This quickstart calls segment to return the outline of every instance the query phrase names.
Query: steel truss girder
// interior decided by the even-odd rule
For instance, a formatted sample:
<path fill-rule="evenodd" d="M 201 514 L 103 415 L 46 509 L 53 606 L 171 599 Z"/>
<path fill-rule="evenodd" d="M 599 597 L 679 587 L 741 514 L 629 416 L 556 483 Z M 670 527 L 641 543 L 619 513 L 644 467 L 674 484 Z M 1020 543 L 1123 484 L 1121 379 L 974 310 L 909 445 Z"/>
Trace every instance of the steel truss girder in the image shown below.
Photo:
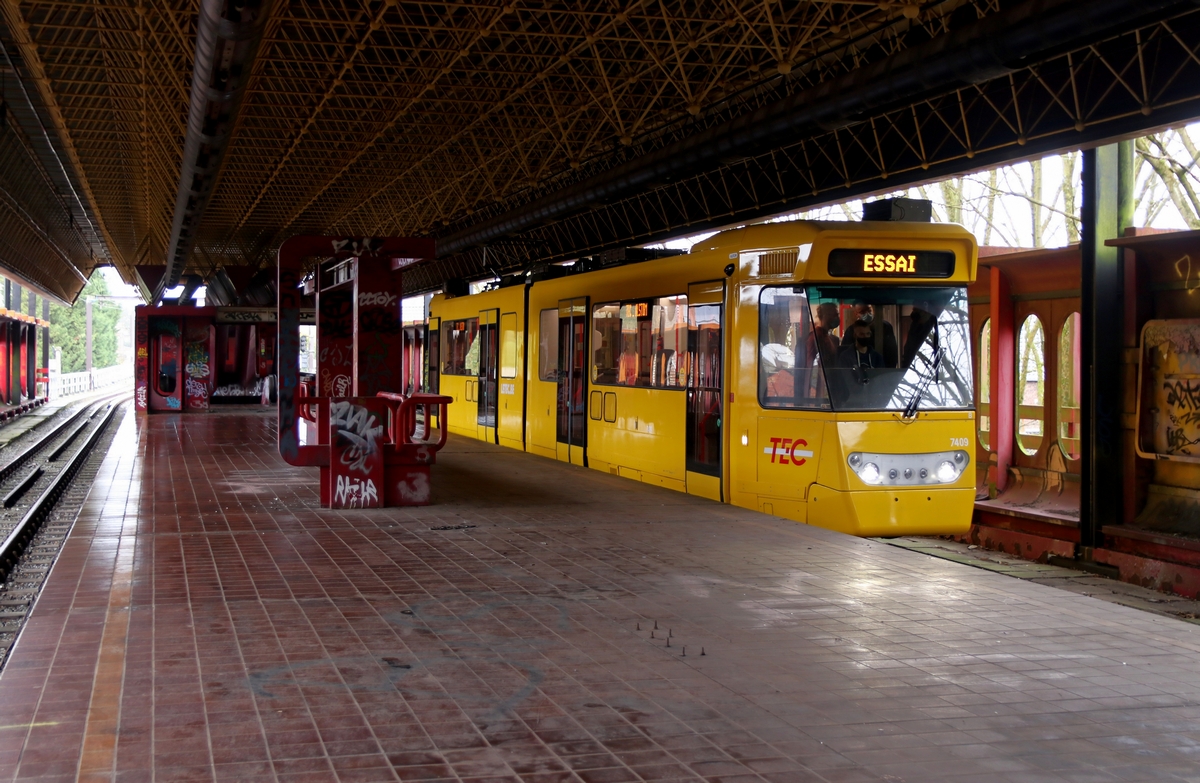
<path fill-rule="evenodd" d="M 479 250 L 453 256 L 408 275 L 406 291 L 435 290 L 448 277 L 477 277 L 520 270 L 533 263 L 574 257 L 609 248 L 643 243 L 907 187 L 932 180 L 1144 132 L 1200 116 L 1200 12 L 1190 12 L 1036 64 L 1014 73 L 873 116 L 848 126 L 814 134 L 779 147 L 520 233 L 520 241 L 488 249 L 486 269 Z"/>

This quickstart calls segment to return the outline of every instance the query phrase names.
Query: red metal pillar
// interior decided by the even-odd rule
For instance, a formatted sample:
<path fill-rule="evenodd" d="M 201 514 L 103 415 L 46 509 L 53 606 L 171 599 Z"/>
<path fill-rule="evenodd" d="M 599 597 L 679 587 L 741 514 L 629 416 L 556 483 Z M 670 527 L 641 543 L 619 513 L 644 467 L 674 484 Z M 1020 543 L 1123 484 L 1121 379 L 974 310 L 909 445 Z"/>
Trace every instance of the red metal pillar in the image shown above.
<path fill-rule="evenodd" d="M 147 307 L 143 305 L 135 307 L 135 411 L 145 413 L 148 409 L 148 386 L 149 345 Z"/>
<path fill-rule="evenodd" d="M 327 290 L 318 285 L 316 292 L 316 322 L 318 358 L 316 380 L 316 395 L 327 397 L 344 397 L 352 394 L 353 360 L 353 317 L 354 313 L 352 284 L 347 282 Z"/>
<path fill-rule="evenodd" d="M 990 391 L 991 431 L 993 462 L 990 468 L 989 485 L 998 493 L 1007 487 L 1009 466 L 1012 462 L 1015 433 L 1014 427 L 1016 410 L 1014 309 L 1009 282 L 999 268 L 992 266 L 990 272 L 991 364 Z"/>
<path fill-rule="evenodd" d="M 11 380 L 12 374 L 10 370 L 12 329 L 10 321 L 6 318 L 0 318 L 0 404 L 6 404 L 11 402 Z"/>
<path fill-rule="evenodd" d="M 365 397 L 373 396 L 382 391 L 398 393 L 403 392 L 403 333 L 401 319 L 401 275 L 392 271 L 390 258 L 376 257 L 359 257 L 354 282 L 354 396 Z"/>

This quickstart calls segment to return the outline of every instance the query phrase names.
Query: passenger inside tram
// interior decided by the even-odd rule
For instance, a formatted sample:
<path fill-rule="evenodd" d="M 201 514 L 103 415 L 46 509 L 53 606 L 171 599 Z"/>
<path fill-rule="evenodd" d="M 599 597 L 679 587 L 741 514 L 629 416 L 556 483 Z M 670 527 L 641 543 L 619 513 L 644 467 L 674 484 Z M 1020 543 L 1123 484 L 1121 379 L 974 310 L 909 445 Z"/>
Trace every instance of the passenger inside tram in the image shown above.
<path fill-rule="evenodd" d="M 880 369 L 888 367 L 883 356 L 873 347 L 872 332 L 870 323 L 863 320 L 857 320 L 852 326 L 850 330 L 851 339 L 843 342 L 837 354 L 837 362 L 839 367 L 857 369 Z"/>
<path fill-rule="evenodd" d="M 894 328 L 891 322 L 881 319 L 875 320 L 875 305 L 863 302 L 857 302 L 853 310 L 857 319 L 867 325 L 871 333 L 870 343 L 882 354 L 884 361 L 884 366 L 892 368 L 897 367 L 898 357 L 898 345 Z"/>

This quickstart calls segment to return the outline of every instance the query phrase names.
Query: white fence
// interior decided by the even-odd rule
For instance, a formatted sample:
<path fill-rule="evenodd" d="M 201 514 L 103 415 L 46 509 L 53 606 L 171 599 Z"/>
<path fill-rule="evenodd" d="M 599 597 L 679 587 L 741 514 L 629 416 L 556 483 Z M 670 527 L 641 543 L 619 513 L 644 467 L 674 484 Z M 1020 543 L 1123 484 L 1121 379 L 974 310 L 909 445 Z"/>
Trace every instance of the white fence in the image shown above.
<path fill-rule="evenodd" d="M 52 399 L 71 396 L 112 387 L 124 383 L 132 390 L 133 366 L 126 364 L 97 369 L 93 369 L 90 373 L 86 371 L 66 374 L 51 373 L 49 396 Z"/>

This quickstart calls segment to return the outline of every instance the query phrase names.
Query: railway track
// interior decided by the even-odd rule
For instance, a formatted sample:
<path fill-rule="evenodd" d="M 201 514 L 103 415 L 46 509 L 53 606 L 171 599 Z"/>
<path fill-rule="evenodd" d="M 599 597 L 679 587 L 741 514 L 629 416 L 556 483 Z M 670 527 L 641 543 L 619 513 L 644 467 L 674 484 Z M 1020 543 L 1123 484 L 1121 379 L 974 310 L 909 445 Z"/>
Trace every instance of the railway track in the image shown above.
<path fill-rule="evenodd" d="M 123 393 L 96 400 L 21 438 L 0 453 L 0 668 L 5 664 L 9 652 L 73 524 L 115 428 L 112 422 L 119 420 L 122 403 L 131 395 Z"/>

